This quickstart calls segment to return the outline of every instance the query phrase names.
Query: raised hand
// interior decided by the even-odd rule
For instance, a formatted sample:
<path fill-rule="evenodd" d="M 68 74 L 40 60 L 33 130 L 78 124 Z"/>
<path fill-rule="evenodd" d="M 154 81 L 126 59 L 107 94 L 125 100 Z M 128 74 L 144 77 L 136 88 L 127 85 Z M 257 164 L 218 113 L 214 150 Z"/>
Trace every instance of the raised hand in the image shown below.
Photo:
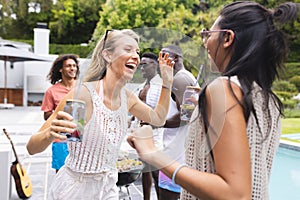
<path fill-rule="evenodd" d="M 171 88 L 173 81 L 173 67 L 175 63 L 172 58 L 170 58 L 168 53 L 163 54 L 161 51 L 159 54 L 159 58 L 158 58 L 160 69 L 163 85 L 163 87 L 165 87 L 171 90 Z"/>

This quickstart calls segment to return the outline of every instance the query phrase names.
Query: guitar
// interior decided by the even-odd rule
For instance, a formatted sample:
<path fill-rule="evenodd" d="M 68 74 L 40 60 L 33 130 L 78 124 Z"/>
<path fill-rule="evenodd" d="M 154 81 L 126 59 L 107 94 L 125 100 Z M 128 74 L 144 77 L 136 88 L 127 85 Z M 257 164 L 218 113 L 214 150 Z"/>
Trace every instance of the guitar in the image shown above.
<path fill-rule="evenodd" d="M 12 141 L 5 129 L 3 129 L 3 131 L 6 136 L 9 140 L 12 146 L 13 151 L 16 159 L 13 163 L 12 161 L 11 172 L 12 176 L 14 177 L 15 183 L 16 188 L 18 196 L 22 199 L 26 199 L 30 197 L 32 194 L 32 184 L 30 179 L 26 172 L 25 168 L 22 166 L 18 159 L 18 157 Z"/>

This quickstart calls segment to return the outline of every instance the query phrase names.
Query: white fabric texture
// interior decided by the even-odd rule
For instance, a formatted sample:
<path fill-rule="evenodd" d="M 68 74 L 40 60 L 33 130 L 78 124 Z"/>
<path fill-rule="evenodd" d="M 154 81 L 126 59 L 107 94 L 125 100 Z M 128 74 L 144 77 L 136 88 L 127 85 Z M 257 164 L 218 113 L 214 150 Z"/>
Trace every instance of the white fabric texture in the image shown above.
<path fill-rule="evenodd" d="M 150 80 L 150 87 L 147 93 L 146 100 L 146 104 L 152 107 L 153 108 L 155 108 L 158 102 L 160 95 L 162 87 L 162 80 L 159 75 L 158 73 L 157 75 Z"/>
<path fill-rule="evenodd" d="M 279 145 L 281 130 L 280 115 L 275 103 L 270 97 L 268 107 L 265 102 L 262 89 L 254 82 L 252 92 L 253 105 L 257 116 L 257 121 L 252 111 L 249 117 L 247 124 L 247 134 L 251 156 L 252 182 L 252 200 L 269 200 L 269 182 L 272 164 L 276 151 Z M 204 125 L 201 115 L 197 106 L 192 116 L 191 123 L 189 127 L 189 133 L 186 142 L 186 162 L 190 167 L 204 172 L 215 173 L 215 169 L 205 132 Z M 181 200 L 195 200 L 199 199 L 185 190 L 183 190 L 181 194 Z M 240 86 L 238 79 L 232 76 L 231 81 Z"/>
<path fill-rule="evenodd" d="M 163 135 L 163 151 L 168 157 L 181 163 L 184 163 L 185 157 L 185 148 L 184 143 L 187 132 L 187 129 L 188 125 L 185 125 L 180 127 L 174 128 L 164 128 Z M 181 189 L 182 188 L 178 185 L 173 183 L 171 179 L 170 179 L 160 171 L 159 174 L 159 179 L 158 183 L 159 187 L 173 192 L 180 193 Z M 167 117 L 167 119 L 171 118 L 174 115 L 179 112 L 177 108 L 176 102 L 171 98 L 170 101 L 169 111 Z"/>
<path fill-rule="evenodd" d="M 84 200 L 88 199 L 93 200 L 119 200 L 118 193 L 118 188 L 116 184 L 118 177 L 117 171 L 111 171 L 103 173 L 95 174 L 88 174 L 80 173 L 72 171 L 65 166 L 63 166 L 56 175 L 55 179 L 52 183 L 50 191 L 47 200 Z"/>
<path fill-rule="evenodd" d="M 93 105 L 93 113 L 91 118 L 84 128 L 83 142 L 68 142 L 69 150 L 69 155 L 65 161 L 65 165 L 56 176 L 51 188 L 49 195 L 49 199 L 58 199 L 62 200 L 79 199 L 96 199 L 107 200 L 109 199 L 118 200 L 118 192 L 116 184 L 118 176 L 118 173 L 116 169 L 116 162 L 118 158 L 119 150 L 127 131 L 127 115 L 128 111 L 126 94 L 123 88 L 121 92 L 121 105 L 117 110 L 113 111 L 107 108 L 103 102 L 103 84 L 100 80 L 100 90 L 98 94 L 93 86 L 89 83 L 83 83 L 89 90 L 91 94 Z"/>
<path fill-rule="evenodd" d="M 158 73 L 157 75 L 153 77 L 150 81 L 150 87 L 147 93 L 146 98 L 146 104 L 150 106 L 151 108 L 155 108 L 159 100 L 160 95 L 162 87 L 162 80 Z M 145 81 L 137 87 L 134 91 L 134 93 L 138 96 L 141 90 L 143 90 L 144 87 L 146 83 L 146 81 Z"/>
<path fill-rule="evenodd" d="M 181 163 L 184 163 L 185 150 L 184 143 L 187 132 L 187 125 L 185 125 L 180 127 L 174 128 L 164 128 L 163 135 L 163 152 L 171 158 Z M 171 98 L 170 101 L 169 111 L 166 119 L 170 118 L 178 112 L 177 106 L 175 101 Z"/>
<path fill-rule="evenodd" d="M 156 74 L 150 81 L 150 87 L 147 93 L 146 98 L 146 104 L 153 108 L 155 108 L 156 107 L 159 100 L 160 95 L 162 87 L 162 80 L 159 74 Z M 153 137 L 156 147 L 160 149 L 162 148 L 162 136 L 163 128 L 155 128 L 153 131 L 153 133 L 154 137 Z M 146 83 L 146 80 L 144 83 L 140 84 L 134 93 L 138 96 L 140 92 L 144 87 Z M 138 121 L 138 120 L 136 117 L 135 120 L 136 124 Z"/>
<path fill-rule="evenodd" d="M 187 86 L 198 86 L 199 88 L 199 85 L 192 73 L 185 69 L 181 69 L 174 75 L 174 79 L 172 87 L 172 93 L 175 94 L 177 99 L 179 103 L 182 103 L 183 96 Z"/>
<path fill-rule="evenodd" d="M 103 84 L 101 79 L 100 84 L 99 96 L 95 89 L 88 83 L 85 84 L 90 91 L 93 103 L 93 113 L 91 118 L 84 128 L 84 136 L 82 142 L 68 142 L 70 153 L 65 162 L 65 165 L 74 171 L 85 173 L 99 173 L 113 169 L 115 169 L 121 143 L 123 140 L 127 132 L 127 112 L 128 114 L 126 94 L 123 88 L 121 92 L 121 106 L 117 110 L 113 111 L 106 107 L 103 102 Z"/>

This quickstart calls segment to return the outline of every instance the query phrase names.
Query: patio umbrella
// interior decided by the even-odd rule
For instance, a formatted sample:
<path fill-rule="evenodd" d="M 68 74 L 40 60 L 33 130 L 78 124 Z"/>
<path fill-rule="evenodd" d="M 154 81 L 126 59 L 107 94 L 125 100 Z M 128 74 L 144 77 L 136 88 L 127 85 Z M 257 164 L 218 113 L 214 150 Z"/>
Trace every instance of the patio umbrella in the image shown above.
<path fill-rule="evenodd" d="M 7 62 L 13 63 L 15 62 L 34 61 L 51 61 L 50 59 L 40 56 L 29 51 L 24 50 L 14 47 L 16 46 L 10 45 L 3 45 L 5 46 L 0 46 L 0 60 L 3 60 L 4 62 L 4 105 L 3 103 L 0 107 L 5 107 L 7 108 L 15 106 L 12 104 L 8 104 L 7 101 Z"/>

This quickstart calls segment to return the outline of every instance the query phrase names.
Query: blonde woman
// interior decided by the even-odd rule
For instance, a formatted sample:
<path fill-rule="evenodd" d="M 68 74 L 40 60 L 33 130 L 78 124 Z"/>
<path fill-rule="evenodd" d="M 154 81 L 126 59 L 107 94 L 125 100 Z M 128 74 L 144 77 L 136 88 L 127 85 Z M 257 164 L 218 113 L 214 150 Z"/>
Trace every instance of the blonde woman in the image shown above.
<path fill-rule="evenodd" d="M 30 154 L 35 154 L 42 151 L 56 139 L 65 139 L 67 138 L 59 133 L 66 132 L 72 133 L 75 128 L 75 124 L 71 122 L 73 117 L 62 111 L 67 99 L 73 98 L 76 92 L 76 98 L 86 102 L 86 124 L 84 130 L 83 142 L 69 142 L 69 155 L 66 160 L 64 165 L 57 174 L 50 190 L 49 199 L 97 199 L 101 200 L 110 199 L 118 200 L 118 190 L 116 185 L 118 174 L 115 166 L 118 156 L 119 148 L 127 130 L 127 119 L 128 111 L 138 118 L 148 123 L 158 126 L 163 125 L 168 111 L 170 96 L 170 90 L 173 79 L 173 61 L 167 56 L 160 53 L 159 57 L 160 69 L 162 73 L 163 84 L 159 101 L 157 106 L 153 109 L 144 103 L 132 92 L 124 88 L 125 85 L 132 77 L 137 68 L 140 61 L 139 38 L 137 34 L 131 30 L 117 30 L 107 31 L 98 43 L 93 53 L 90 65 L 85 77 L 82 85 L 77 91 L 69 93 L 62 101 L 54 112 L 37 133 L 32 136 L 27 144 L 27 148 Z"/>

